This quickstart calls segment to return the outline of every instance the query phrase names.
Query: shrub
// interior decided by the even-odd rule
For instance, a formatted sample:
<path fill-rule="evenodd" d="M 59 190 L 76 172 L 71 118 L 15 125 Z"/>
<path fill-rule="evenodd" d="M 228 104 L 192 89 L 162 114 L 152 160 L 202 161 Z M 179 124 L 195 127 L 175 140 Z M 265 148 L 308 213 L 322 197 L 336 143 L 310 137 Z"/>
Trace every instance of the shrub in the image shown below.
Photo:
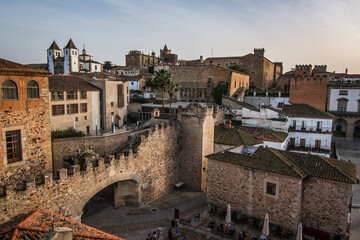
<path fill-rule="evenodd" d="M 71 128 L 69 128 L 65 130 L 56 130 L 51 132 L 51 135 L 52 139 L 63 138 L 80 137 L 82 137 L 87 136 L 81 131 L 76 131 L 78 130 Z"/>

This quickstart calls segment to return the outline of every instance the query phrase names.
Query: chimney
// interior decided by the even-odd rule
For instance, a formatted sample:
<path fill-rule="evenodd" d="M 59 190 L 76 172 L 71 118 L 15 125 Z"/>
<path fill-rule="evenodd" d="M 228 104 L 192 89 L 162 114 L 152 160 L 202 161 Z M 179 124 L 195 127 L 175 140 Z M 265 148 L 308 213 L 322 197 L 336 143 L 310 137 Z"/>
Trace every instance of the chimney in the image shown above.
<path fill-rule="evenodd" d="M 225 124 L 225 128 L 228 129 L 232 128 L 231 127 L 231 120 L 226 120 Z"/>

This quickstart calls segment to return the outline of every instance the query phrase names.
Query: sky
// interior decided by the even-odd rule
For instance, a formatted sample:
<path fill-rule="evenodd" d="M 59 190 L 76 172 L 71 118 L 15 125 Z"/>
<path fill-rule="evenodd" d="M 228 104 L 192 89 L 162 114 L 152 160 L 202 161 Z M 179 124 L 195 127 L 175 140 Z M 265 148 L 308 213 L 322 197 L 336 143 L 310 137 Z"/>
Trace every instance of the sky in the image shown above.
<path fill-rule="evenodd" d="M 0 39 L 0 58 L 25 64 L 32 63 L 46 63 L 46 50 L 55 39 L 60 48 L 64 48 L 71 37 L 78 49 L 82 50 L 84 43 L 88 54 L 93 55 L 95 61 L 103 62 L 108 60 L 117 65 L 125 65 L 125 55 L 131 50 L 139 50 L 147 54 L 154 50 L 157 56 L 165 44 L 181 59 L 192 60 L 200 57 L 242 56 L 253 52 L 253 48 L 265 48 L 265 57 L 274 62 L 283 62 L 285 72 L 299 64 L 328 65 L 328 71 L 344 72 L 347 67 L 350 73 L 360 73 L 360 0 L 131 0 L 0 0 L 0 28 L 2 33 Z"/>

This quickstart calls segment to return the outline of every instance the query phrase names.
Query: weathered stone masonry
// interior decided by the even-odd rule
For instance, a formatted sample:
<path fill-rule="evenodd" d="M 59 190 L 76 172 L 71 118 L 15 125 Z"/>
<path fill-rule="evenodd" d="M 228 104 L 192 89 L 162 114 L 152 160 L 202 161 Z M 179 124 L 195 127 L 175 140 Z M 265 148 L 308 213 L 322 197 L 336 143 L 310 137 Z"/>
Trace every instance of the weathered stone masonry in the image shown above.
<path fill-rule="evenodd" d="M 83 208 L 90 198 L 102 189 L 114 183 L 125 180 L 134 180 L 138 183 L 139 191 L 139 203 L 142 204 L 155 199 L 168 192 L 172 191 L 175 183 L 179 182 L 179 145 L 178 141 L 179 133 L 179 124 L 174 122 L 172 125 L 156 125 L 154 131 L 148 130 L 145 135 L 141 136 L 141 143 L 138 147 L 135 153 L 130 149 L 127 157 L 123 153 L 118 159 L 111 155 L 105 159 L 100 158 L 95 167 L 92 163 L 86 165 L 86 170 L 80 172 L 80 166 L 76 165 L 71 167 L 69 171 L 63 168 L 58 171 L 58 175 L 54 179 L 52 174 L 47 174 L 44 178 L 44 183 L 37 185 L 34 179 L 28 179 L 26 182 L 26 189 L 19 192 L 12 188 L 6 188 L 6 195 L 0 198 L 0 223 L 7 221 L 20 214 L 31 212 L 35 209 L 40 206 L 73 219 L 80 220 Z"/>

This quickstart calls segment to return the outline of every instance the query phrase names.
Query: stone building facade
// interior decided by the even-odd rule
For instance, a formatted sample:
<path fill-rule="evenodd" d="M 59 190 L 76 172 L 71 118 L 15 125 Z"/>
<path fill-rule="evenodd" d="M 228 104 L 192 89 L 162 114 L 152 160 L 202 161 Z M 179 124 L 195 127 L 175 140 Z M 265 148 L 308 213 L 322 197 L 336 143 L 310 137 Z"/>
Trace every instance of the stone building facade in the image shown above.
<path fill-rule="evenodd" d="M 202 66 L 196 65 L 198 66 L 170 66 L 169 69 L 171 76 L 172 80 L 179 84 L 180 90 L 176 96 L 178 101 L 183 101 L 187 102 L 191 101 L 204 102 L 208 102 L 208 103 L 213 101 L 212 96 L 213 89 L 220 83 L 228 83 L 228 95 L 232 96 L 239 88 L 249 89 L 249 75 L 242 73 L 226 68 L 212 65 Z"/>
<path fill-rule="evenodd" d="M 351 202 L 351 189 L 356 177 L 356 165 L 348 162 L 310 155 L 259 147 L 253 154 L 241 154 L 233 152 L 220 152 L 208 156 L 208 202 L 226 210 L 227 203 L 231 205 L 233 211 L 258 219 L 263 219 L 266 213 L 268 213 L 272 223 L 296 232 L 299 222 L 309 228 L 319 229 L 333 235 L 345 235 L 347 230 L 349 209 Z"/>
<path fill-rule="evenodd" d="M 49 93 L 48 78 L 51 74 L 47 71 L 31 69 L 19 64 L 2 59 L 0 59 L 0 81 L 1 89 L 0 112 L 1 118 L 0 125 L 1 133 L 0 138 L 1 142 L 0 149 L 1 156 L 0 165 L 0 183 L 10 185 L 16 188 L 17 184 L 29 177 L 38 178 L 44 171 L 52 171 L 50 124 L 49 103 Z"/>
<path fill-rule="evenodd" d="M 332 73 L 327 72 L 327 68 L 326 65 L 315 65 L 313 69 L 311 65 L 296 65 L 294 73 L 290 77 L 290 92 L 289 101 L 292 103 L 303 103 L 308 104 L 314 107 L 324 111 L 326 110 L 327 96 L 327 85 L 334 76 Z"/>
<path fill-rule="evenodd" d="M 140 51 L 136 50 L 132 50 L 125 56 L 126 66 L 127 67 L 141 67 L 146 68 L 153 65 L 158 64 L 159 60 L 159 58 L 155 56 L 155 52 L 152 52 L 150 56 L 150 54 L 145 54 Z"/>
<path fill-rule="evenodd" d="M 244 56 L 228 57 L 212 57 L 205 60 L 205 65 L 215 65 L 223 67 L 228 67 L 233 65 L 237 65 L 247 70 L 249 75 L 250 86 L 264 90 L 270 88 L 276 81 L 281 75 L 283 70 L 282 63 L 278 62 L 273 62 L 264 57 L 265 50 L 263 49 L 254 49 L 254 54 L 248 54 Z"/>

